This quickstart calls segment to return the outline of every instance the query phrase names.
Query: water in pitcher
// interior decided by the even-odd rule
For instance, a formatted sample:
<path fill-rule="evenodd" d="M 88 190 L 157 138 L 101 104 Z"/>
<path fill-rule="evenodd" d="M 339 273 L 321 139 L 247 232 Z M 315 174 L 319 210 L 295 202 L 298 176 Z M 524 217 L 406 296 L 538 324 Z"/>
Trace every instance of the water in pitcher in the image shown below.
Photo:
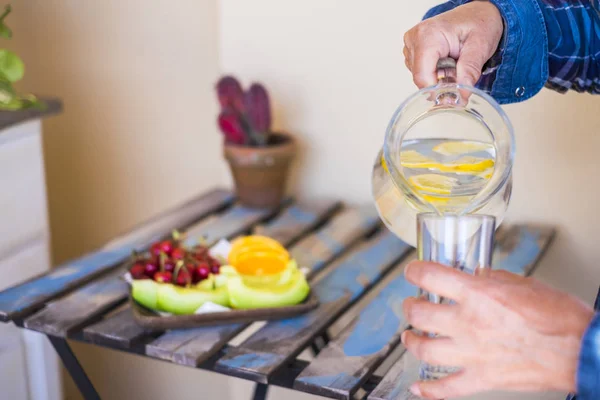
<path fill-rule="evenodd" d="M 454 214 L 459 215 L 472 213 L 473 199 L 490 186 L 490 182 L 496 174 L 498 166 L 497 149 L 492 143 L 470 139 L 426 138 L 405 139 L 389 157 L 408 186 L 403 188 L 394 183 L 381 151 L 379 153 L 374 164 L 372 179 L 373 194 L 377 208 L 382 219 L 388 228 L 409 244 L 416 246 L 416 216 L 420 213 Z M 483 212 L 497 217 L 498 224 L 508 203 L 511 185 L 509 180 L 502 188 L 487 204 Z"/>
<path fill-rule="evenodd" d="M 411 188 L 436 210 L 439 214 L 446 213 L 460 214 L 470 202 L 485 186 L 493 174 L 495 162 L 495 151 L 492 144 L 476 141 L 453 141 L 431 138 L 433 139 L 416 139 L 403 142 L 398 156 L 401 171 Z"/>

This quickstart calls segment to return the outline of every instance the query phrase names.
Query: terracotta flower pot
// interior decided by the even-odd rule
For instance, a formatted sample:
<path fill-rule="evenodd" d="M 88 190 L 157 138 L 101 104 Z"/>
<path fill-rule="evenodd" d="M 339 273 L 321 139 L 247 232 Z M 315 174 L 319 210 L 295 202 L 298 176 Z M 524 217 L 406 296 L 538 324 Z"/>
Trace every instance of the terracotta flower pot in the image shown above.
<path fill-rule="evenodd" d="M 252 147 L 229 144 L 224 144 L 224 157 L 228 162 L 234 179 L 237 197 L 242 205 L 254 208 L 273 208 L 278 206 L 283 199 L 285 192 L 289 167 L 295 155 L 295 143 L 291 136 L 281 134 L 273 134 L 270 145 L 263 147 Z"/>

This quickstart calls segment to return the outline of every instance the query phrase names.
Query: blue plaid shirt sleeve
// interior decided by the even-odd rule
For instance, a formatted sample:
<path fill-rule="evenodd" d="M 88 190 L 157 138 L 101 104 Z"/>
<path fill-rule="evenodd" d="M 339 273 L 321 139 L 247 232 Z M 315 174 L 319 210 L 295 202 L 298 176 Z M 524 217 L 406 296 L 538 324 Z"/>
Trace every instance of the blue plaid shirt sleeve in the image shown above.
<path fill-rule="evenodd" d="M 477 86 L 491 95 L 502 104 L 514 103 L 528 99 L 538 93 L 544 86 L 562 93 L 571 90 L 596 94 L 600 94 L 600 0 L 490 0 L 501 11 L 505 28 L 503 37 L 497 51 L 485 66 Z M 472 0 L 451 0 L 430 10 L 424 18 L 429 18 L 471 1 Z"/>

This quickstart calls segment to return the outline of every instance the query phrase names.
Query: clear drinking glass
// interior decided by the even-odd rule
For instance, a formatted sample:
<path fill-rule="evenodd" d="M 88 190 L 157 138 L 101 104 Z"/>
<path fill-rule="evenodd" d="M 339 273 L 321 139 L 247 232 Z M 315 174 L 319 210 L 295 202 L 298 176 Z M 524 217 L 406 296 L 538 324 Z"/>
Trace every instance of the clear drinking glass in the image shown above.
<path fill-rule="evenodd" d="M 473 214 L 491 215 L 495 217 L 497 226 L 501 223 L 510 200 L 512 187 L 512 169 L 515 151 L 513 128 L 508 118 L 498 103 L 486 93 L 474 87 L 456 84 L 455 60 L 445 57 L 438 62 L 438 84 L 418 91 L 404 101 L 395 112 L 387 128 L 382 148 L 377 154 L 372 170 L 372 192 L 379 215 L 389 229 L 407 243 L 416 246 L 416 216 L 420 213 L 448 213 L 460 215 Z"/>
<path fill-rule="evenodd" d="M 490 271 L 495 229 L 495 217 L 486 215 L 459 215 L 447 214 L 443 215 L 427 213 L 417 215 L 417 248 L 419 260 L 428 261 L 434 261 L 473 275 L 485 274 Z M 424 380 L 437 379 L 457 370 L 451 367 L 432 366 L 422 362 L 420 369 L 420 379 Z M 433 303 L 451 303 L 451 300 L 420 289 L 419 296 Z M 421 333 L 435 338 L 434 333 Z"/>

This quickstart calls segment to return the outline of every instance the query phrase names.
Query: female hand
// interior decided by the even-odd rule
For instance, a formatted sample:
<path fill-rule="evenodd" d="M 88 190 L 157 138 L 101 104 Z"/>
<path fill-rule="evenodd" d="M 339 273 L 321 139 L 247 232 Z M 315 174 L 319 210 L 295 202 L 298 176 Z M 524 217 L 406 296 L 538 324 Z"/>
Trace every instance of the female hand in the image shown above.
<path fill-rule="evenodd" d="M 547 286 L 531 278 L 526 278 L 503 271 L 493 271 L 488 277 L 474 276 L 437 264 L 425 262 L 413 262 L 406 267 L 405 275 L 408 281 L 426 290 L 454 300 L 457 304 L 435 304 L 416 298 L 407 299 L 403 305 L 406 318 L 415 329 L 440 334 L 442 338 L 428 338 L 409 331 L 403 332 L 402 341 L 406 348 L 419 359 L 433 365 L 461 367 L 461 371 L 439 380 L 417 382 L 411 388 L 414 394 L 430 399 L 451 398 L 491 390 L 508 390 L 527 391 L 560 390 L 572 393 L 576 388 L 575 380 L 582 337 L 594 314 L 593 309 L 575 297 Z"/>
<path fill-rule="evenodd" d="M 412 73 L 415 84 L 420 88 L 437 84 L 436 71 L 437 61 L 441 58 L 449 56 L 457 60 L 457 79 L 458 83 L 474 86 L 481 74 L 484 64 L 489 60 L 496 50 L 503 34 L 503 22 L 499 10 L 492 4 L 487 1 L 478 0 L 466 4 L 421 22 L 406 33 L 404 37 L 404 50 L 405 62 L 408 68 Z"/>

